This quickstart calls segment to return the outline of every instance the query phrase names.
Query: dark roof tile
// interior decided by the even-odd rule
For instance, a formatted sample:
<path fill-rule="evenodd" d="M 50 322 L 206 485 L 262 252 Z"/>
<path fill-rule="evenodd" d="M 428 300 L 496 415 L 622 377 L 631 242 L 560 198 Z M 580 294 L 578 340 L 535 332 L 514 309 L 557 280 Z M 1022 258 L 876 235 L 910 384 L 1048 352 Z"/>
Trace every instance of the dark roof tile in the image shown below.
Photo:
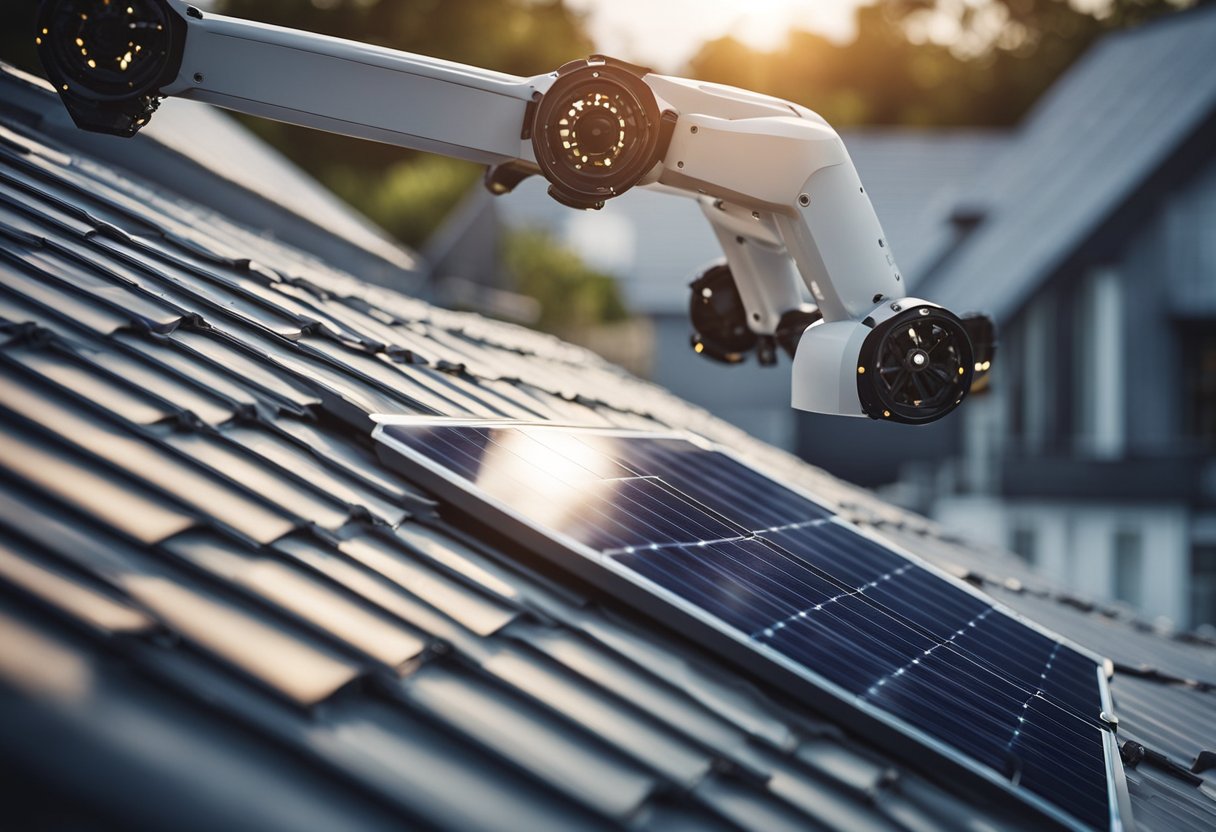
<path fill-rule="evenodd" d="M 578 675 L 624 701 L 631 703 L 710 750 L 717 759 L 752 770 L 759 778 L 767 775 L 766 765 L 750 743 L 744 731 L 704 706 L 679 687 L 587 639 L 574 637 L 562 630 L 522 620 L 511 627 L 506 634 L 553 660 L 570 672 Z"/>
<path fill-rule="evenodd" d="M 711 770 L 714 755 L 695 738 L 675 731 L 665 722 L 640 709 L 639 704 L 615 696 L 567 671 L 559 664 L 533 652 L 502 646 L 481 663 L 486 672 L 551 710 L 582 726 L 680 788 L 691 787 Z"/>
<path fill-rule="evenodd" d="M 399 683 L 404 698 L 414 706 L 492 752 L 551 784 L 557 790 L 609 817 L 624 821 L 638 809 L 658 785 L 656 778 L 593 735 L 518 696 L 512 690 L 449 663 L 430 663 Z"/>
<path fill-rule="evenodd" d="M 168 419 L 175 413 L 174 408 L 162 401 L 145 387 L 132 384 L 122 377 L 80 360 L 67 349 L 35 349 L 28 347 L 0 349 L 1 360 L 8 360 L 54 384 L 88 400 L 105 402 L 108 409 L 120 418 L 133 424 L 148 427 Z"/>
<path fill-rule="evenodd" d="M 284 518 L 284 522 L 267 526 L 256 535 L 249 535 L 264 544 L 289 531 L 288 521 L 293 528 L 304 521 L 330 530 L 337 530 L 352 518 L 352 510 L 315 486 L 298 479 L 292 473 L 230 441 L 225 436 L 201 432 L 175 432 L 165 436 L 164 443 L 235 486 L 252 492 L 271 505 Z M 239 529 L 236 523 L 245 523 L 239 516 L 226 520 Z"/>
<path fill-rule="evenodd" d="M 200 707 L 164 683 L 163 676 L 146 678 L 105 659 L 93 643 L 33 614 L 7 606 L 0 613 L 5 649 L 0 652 L 0 704 L 6 761 L 20 753 L 21 769 L 6 772 L 6 818 L 20 828 L 37 828 L 52 808 L 57 824 L 96 829 L 159 829 L 206 830 L 254 827 L 269 832 L 327 832 L 336 828 L 401 829 L 403 817 L 368 799 L 366 791 L 240 725 L 213 707 Z"/>
<path fill-rule="evenodd" d="M 62 442 L 92 457 L 151 485 L 259 542 L 268 542 L 290 531 L 297 521 L 290 515 L 266 503 L 245 483 L 206 467 L 220 451 L 204 439 L 192 444 L 190 437 L 172 436 L 162 442 L 131 427 L 121 427 L 106 418 L 111 415 L 99 406 L 93 414 L 76 403 L 64 391 L 32 384 L 0 367 L 0 406 L 35 424 L 43 425 Z M 274 480 L 270 471 L 257 471 L 262 486 Z M 55 487 L 69 491 L 79 487 L 70 481 Z M 182 453 L 171 453 L 170 444 L 186 447 Z M 269 499 L 286 498 L 279 494 L 270 494 Z M 99 510 L 104 508 L 104 500 L 97 500 Z"/>
<path fill-rule="evenodd" d="M 364 535 L 344 540 L 338 547 L 343 554 L 399 586 L 477 635 L 486 636 L 498 631 L 517 617 L 518 611 L 509 604 L 511 597 L 491 595 L 483 591 L 494 584 L 481 583 L 479 591 L 420 562 L 408 548 L 377 536 Z"/>
<path fill-rule="evenodd" d="M 267 427 L 251 424 L 226 429 L 222 434 L 225 438 L 310 486 L 351 509 L 360 510 L 380 522 L 396 526 L 410 513 L 401 503 L 370 485 L 366 479 L 349 473 L 347 469 L 299 444 L 288 434 L 281 434 Z"/>
<path fill-rule="evenodd" d="M 157 626 L 150 616 L 104 589 L 48 563 L 31 554 L 28 547 L 0 532 L 0 580 L 52 607 L 59 609 L 68 617 L 108 633 L 145 633 Z"/>
<path fill-rule="evenodd" d="M 287 699 L 301 706 L 314 705 L 354 679 L 363 671 L 360 665 L 328 649 L 297 636 L 278 624 L 207 591 L 158 576 L 128 575 L 117 580 L 122 589 L 188 643 L 242 672 Z"/>
<path fill-rule="evenodd" d="M 296 619 L 314 631 L 317 637 L 341 643 L 393 669 L 399 669 L 420 655 L 426 646 L 425 635 L 381 613 L 329 584 L 278 559 L 249 552 L 212 534 L 192 532 L 180 535 L 163 544 L 166 550 Z"/>
<path fill-rule="evenodd" d="M 820 812 L 806 815 L 782 800 L 774 800 L 768 791 L 729 776 L 715 775 L 700 783 L 695 792 L 697 797 L 738 827 L 749 832 L 808 832 L 812 830 L 830 830 L 835 828 L 825 821 Z M 880 823 L 876 819 L 870 818 L 869 823 Z"/>
<path fill-rule="evenodd" d="M 126 536 L 146 544 L 151 544 L 191 527 L 197 522 L 196 516 L 135 479 L 125 475 L 87 455 L 64 445 L 51 442 L 42 434 L 7 423 L 7 417 L 0 425 L 0 464 L 14 480 L 86 515 Z M 24 508 L 15 502 L 9 504 L 4 521 L 9 524 L 21 524 L 26 518 Z"/>

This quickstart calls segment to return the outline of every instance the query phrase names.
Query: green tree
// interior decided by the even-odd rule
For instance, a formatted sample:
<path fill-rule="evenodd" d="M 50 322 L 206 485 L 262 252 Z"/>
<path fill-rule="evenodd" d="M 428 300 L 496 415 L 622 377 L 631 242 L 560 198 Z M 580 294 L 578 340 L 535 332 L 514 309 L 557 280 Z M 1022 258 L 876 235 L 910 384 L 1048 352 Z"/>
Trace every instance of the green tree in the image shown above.
<path fill-rule="evenodd" d="M 580 341 L 580 334 L 590 326 L 623 320 L 628 316 L 619 295 L 616 281 L 610 276 L 592 269 L 574 252 L 559 243 L 546 231 L 539 228 L 510 232 L 504 237 L 502 254 L 507 276 L 517 291 L 534 298 L 540 303 L 541 311 L 537 327 Z"/>
<path fill-rule="evenodd" d="M 1055 79 L 1100 36 L 1113 29 L 1135 25 L 1187 5 L 1189 0 L 1112 0 L 1099 15 L 1080 11 L 1067 0 L 988 0 L 974 3 L 963 0 L 883 0 L 857 9 L 857 35 L 852 41 L 840 45 L 813 33 L 792 32 L 783 47 L 773 51 L 752 51 L 729 37 L 706 44 L 690 62 L 689 73 L 698 78 L 751 88 L 805 104 L 836 125 L 1001 126 L 1014 124 Z M 938 30 L 948 33 L 949 43 L 938 42 L 932 35 Z"/>

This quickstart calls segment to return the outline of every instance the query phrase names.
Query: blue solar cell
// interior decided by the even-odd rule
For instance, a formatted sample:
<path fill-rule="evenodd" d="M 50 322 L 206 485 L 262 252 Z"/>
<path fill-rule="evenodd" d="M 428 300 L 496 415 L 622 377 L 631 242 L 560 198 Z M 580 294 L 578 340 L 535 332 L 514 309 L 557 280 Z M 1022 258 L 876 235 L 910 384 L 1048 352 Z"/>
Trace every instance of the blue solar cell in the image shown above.
<path fill-rule="evenodd" d="M 685 608 L 771 661 L 857 708 L 929 738 L 977 770 L 1004 780 L 1010 789 L 1089 828 L 1109 828 L 1113 811 L 1107 777 L 1119 777 L 1102 720 L 1103 684 L 1096 660 L 1033 628 L 932 570 L 832 517 L 827 509 L 725 454 L 679 437 L 546 426 L 385 424 L 379 436 L 411 458 L 441 468 L 443 479 L 503 510 L 551 540 L 675 599 Z"/>

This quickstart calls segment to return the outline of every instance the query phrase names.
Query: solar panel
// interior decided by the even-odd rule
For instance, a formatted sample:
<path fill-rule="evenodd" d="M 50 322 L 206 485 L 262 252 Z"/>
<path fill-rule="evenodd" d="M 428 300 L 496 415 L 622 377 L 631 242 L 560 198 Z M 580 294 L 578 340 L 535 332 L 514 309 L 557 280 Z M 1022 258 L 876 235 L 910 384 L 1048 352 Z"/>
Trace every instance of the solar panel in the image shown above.
<path fill-rule="evenodd" d="M 1117 747 L 1104 660 L 1035 627 L 972 589 L 903 551 L 868 536 L 809 497 L 766 476 L 728 453 L 690 436 L 524 423 L 470 422 L 409 417 L 378 417 L 375 435 L 385 460 L 446 498 L 487 519 L 546 558 L 684 632 L 907 757 L 931 758 L 1009 794 L 1067 828 L 1119 829 L 1130 817 Z"/>

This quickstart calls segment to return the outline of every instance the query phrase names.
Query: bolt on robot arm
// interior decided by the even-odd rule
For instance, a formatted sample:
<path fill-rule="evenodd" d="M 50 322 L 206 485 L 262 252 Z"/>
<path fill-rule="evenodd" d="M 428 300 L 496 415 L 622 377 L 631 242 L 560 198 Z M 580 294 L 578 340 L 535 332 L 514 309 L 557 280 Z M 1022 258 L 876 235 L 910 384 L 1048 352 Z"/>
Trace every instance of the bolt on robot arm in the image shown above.
<path fill-rule="evenodd" d="M 872 206 L 840 138 L 822 118 L 801 106 L 743 90 L 664 75 L 598 55 L 540 76 L 523 78 L 359 43 L 200 12 L 180 0 L 43 0 L 36 36 L 42 62 L 78 127 L 131 137 L 149 120 L 162 96 L 189 98 L 254 115 L 487 164 L 487 187 L 505 194 L 527 175 L 543 175 L 555 200 L 576 208 L 598 208 L 636 185 L 696 198 L 722 246 L 726 258 L 693 283 L 694 349 L 730 363 L 756 348 L 762 363 L 774 363 L 777 344 L 793 355 L 793 407 L 805 410 L 913 423 L 931 422 L 957 407 L 990 356 L 991 328 L 982 317 L 965 320 L 927 301 L 908 297 Z"/>

